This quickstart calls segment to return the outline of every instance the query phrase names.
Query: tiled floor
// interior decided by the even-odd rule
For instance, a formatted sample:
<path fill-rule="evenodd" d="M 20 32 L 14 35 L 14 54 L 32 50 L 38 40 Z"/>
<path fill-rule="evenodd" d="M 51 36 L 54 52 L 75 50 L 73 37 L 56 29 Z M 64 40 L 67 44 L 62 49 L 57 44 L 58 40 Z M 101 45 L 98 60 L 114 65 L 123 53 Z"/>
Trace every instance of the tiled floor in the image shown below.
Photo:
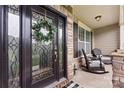
<path fill-rule="evenodd" d="M 108 72 L 109 70 L 109 73 L 103 74 L 95 74 L 83 71 L 84 70 L 77 70 L 76 74 L 73 79 L 73 81 L 74 81 L 80 85 L 81 86 L 85 88 L 112 88 L 113 87 L 112 84 L 112 66 L 110 65 L 106 65 L 105 67 Z"/>

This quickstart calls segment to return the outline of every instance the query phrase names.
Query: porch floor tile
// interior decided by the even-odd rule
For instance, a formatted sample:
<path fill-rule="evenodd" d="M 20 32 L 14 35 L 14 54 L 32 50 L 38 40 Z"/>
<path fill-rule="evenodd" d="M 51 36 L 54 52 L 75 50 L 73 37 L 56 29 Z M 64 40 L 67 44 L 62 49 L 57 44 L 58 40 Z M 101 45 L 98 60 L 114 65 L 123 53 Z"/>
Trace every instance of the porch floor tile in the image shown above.
<path fill-rule="evenodd" d="M 101 74 L 95 74 L 87 72 L 82 70 L 78 70 L 76 71 L 76 75 L 74 76 L 73 81 L 77 83 L 81 86 L 85 88 L 112 88 L 113 87 L 112 82 L 112 65 L 105 65 L 106 70 L 110 72 L 109 73 Z"/>

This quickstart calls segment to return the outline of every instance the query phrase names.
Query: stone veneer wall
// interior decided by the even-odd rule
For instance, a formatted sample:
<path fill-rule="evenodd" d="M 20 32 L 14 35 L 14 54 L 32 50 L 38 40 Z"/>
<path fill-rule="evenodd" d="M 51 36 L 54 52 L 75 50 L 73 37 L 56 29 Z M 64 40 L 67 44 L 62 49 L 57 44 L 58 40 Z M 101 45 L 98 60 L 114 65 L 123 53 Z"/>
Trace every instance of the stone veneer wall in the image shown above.
<path fill-rule="evenodd" d="M 117 53 L 112 53 L 112 55 L 113 59 L 112 57 L 113 65 L 113 76 L 112 81 L 114 89 L 115 88 L 124 88 L 124 54 L 119 54 L 116 52 Z"/>

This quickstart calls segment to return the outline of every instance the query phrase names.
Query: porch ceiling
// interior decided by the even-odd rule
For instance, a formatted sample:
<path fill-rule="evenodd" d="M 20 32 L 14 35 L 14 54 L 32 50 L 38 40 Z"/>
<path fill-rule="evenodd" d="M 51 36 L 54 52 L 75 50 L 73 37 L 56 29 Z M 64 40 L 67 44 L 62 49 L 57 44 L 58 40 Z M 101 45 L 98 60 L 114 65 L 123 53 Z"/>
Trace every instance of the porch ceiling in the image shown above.
<path fill-rule="evenodd" d="M 113 24 L 118 23 L 119 23 L 119 5 L 74 5 L 73 7 L 74 11 L 74 15 L 75 15 L 84 23 L 93 29 L 99 28 L 102 27 Z M 100 21 L 97 21 L 93 18 L 99 15 L 102 15 L 102 17 Z"/>

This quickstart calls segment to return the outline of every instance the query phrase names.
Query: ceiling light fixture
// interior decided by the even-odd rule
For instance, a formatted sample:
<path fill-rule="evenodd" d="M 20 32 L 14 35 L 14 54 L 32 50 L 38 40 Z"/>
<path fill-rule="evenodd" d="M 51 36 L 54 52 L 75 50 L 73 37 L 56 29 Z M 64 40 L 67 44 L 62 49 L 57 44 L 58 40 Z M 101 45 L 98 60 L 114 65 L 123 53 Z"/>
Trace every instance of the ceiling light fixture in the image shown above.
<path fill-rule="evenodd" d="M 102 16 L 100 15 L 96 16 L 95 19 L 96 21 L 100 21 Z"/>

